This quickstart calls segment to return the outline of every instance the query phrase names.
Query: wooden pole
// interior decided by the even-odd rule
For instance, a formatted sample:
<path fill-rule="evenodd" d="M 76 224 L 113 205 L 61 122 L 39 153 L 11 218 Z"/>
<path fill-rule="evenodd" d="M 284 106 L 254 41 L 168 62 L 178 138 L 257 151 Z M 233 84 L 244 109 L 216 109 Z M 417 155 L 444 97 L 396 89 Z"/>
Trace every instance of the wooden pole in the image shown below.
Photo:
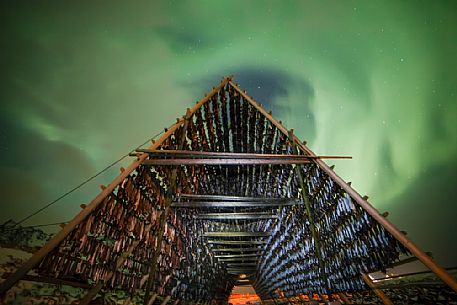
<path fill-rule="evenodd" d="M 393 305 L 392 301 L 385 295 L 383 291 L 376 286 L 371 279 L 367 274 L 363 274 L 362 277 L 365 282 L 375 293 L 382 301 L 384 305 Z"/>
<path fill-rule="evenodd" d="M 407 237 L 394 225 L 389 220 L 384 217 L 366 200 L 340 177 L 322 160 L 317 158 L 313 161 L 332 178 L 336 183 L 350 195 L 353 200 L 369 214 L 401 243 L 415 256 L 453 290 L 457 292 L 457 280 L 431 258 L 421 249 L 416 245 Z M 268 113 L 256 102 L 242 91 L 236 84 L 229 80 L 229 84 L 239 93 L 274 125 L 287 136 L 288 132 L 286 128 Z M 299 147 L 306 153 L 311 156 L 316 156 L 311 150 L 294 135 L 294 139 Z"/>
<path fill-rule="evenodd" d="M 239 159 L 229 158 L 202 158 L 192 159 L 188 158 L 172 159 L 159 159 L 149 159 L 144 161 L 143 164 L 150 166 L 165 166 L 188 165 L 261 165 L 302 164 L 307 164 L 311 162 L 310 160 L 303 158 L 294 158 L 286 159 L 282 158 L 276 159 L 245 159 L 237 158 Z"/>
<path fill-rule="evenodd" d="M 162 303 L 160 304 L 162 305 L 166 305 L 171 298 L 170 296 L 166 296 Z"/>
<path fill-rule="evenodd" d="M 150 292 L 153 286 L 158 266 L 157 262 L 161 252 L 161 245 L 164 233 L 165 226 L 172 202 L 172 198 L 175 192 L 178 167 L 172 169 L 170 181 L 170 186 L 167 192 L 165 202 L 165 209 L 160 216 L 159 230 L 157 234 L 157 239 L 156 248 L 153 255 L 151 263 L 151 267 L 147 284 L 144 299 L 144 304 L 146 305 L 147 301 L 148 301 Z M 192 115 L 190 109 L 188 109 L 185 116 L 185 121 L 182 129 L 182 133 L 179 140 L 179 149 L 182 149 L 184 145 L 186 139 L 188 123 Z"/>
<path fill-rule="evenodd" d="M 325 286 L 328 290 L 328 283 L 326 273 L 325 275 L 324 261 L 321 255 L 321 248 L 318 234 L 316 229 L 315 224 L 311 210 L 311 204 L 307 192 L 306 193 L 307 188 L 305 184 L 304 178 L 302 174 L 302 168 L 298 164 L 295 168 L 295 172 L 297 173 L 300 185 L 301 192 L 306 210 L 306 214 L 307 214 L 310 225 L 310 229 L 314 240 L 314 245 L 316 257 L 318 261 L 319 266 L 321 270 L 321 277 L 325 282 Z M 297 143 L 293 140 L 294 138 L 293 130 L 291 129 L 288 133 L 289 139 L 292 143 L 293 150 L 295 154 L 298 154 Z"/>
<path fill-rule="evenodd" d="M 157 297 L 159 295 L 157 294 L 156 293 L 152 295 L 148 303 L 146 304 L 148 305 L 152 305 Z"/>
<path fill-rule="evenodd" d="M 297 155 L 280 154 L 254 153 L 244 153 L 222 152 L 197 151 L 183 150 L 159 150 L 141 149 L 137 149 L 136 152 L 148 153 L 155 157 L 161 157 L 184 158 L 220 158 L 243 159 L 304 159 L 308 160 L 319 159 L 352 159 L 352 156 L 319 156 Z"/>

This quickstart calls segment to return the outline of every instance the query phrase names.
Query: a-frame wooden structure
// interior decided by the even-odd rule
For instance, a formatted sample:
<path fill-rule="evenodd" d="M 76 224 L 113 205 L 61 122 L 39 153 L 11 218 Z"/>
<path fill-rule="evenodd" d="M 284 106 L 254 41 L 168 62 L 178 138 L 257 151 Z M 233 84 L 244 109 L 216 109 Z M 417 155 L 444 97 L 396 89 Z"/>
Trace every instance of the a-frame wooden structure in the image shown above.
<path fill-rule="evenodd" d="M 312 293 L 341 293 L 374 287 L 367 274 L 384 268 L 398 260 L 400 255 L 408 252 L 415 256 L 456 292 L 457 282 L 370 204 L 323 161 L 324 156 L 316 156 L 308 147 L 234 83 L 231 77 L 226 78 L 173 125 L 147 149 L 138 149 L 134 161 L 126 168 L 47 243 L 19 269 L 0 285 L 1 296 L 33 269 L 37 270 L 40 275 L 92 286 L 80 304 L 87 304 L 102 288 L 127 290 L 133 293 L 145 291 L 144 304 L 151 304 L 158 294 L 190 303 L 224 303 L 240 275 L 250 281 L 262 299 Z M 386 305 L 389 301 L 382 292 L 375 289 Z"/>

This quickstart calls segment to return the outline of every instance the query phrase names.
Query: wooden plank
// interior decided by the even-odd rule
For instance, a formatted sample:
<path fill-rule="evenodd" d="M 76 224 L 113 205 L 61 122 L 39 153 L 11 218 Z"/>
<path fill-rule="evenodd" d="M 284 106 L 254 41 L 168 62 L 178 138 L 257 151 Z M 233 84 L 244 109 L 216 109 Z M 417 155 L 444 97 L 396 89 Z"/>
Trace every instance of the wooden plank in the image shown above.
<path fill-rule="evenodd" d="M 216 231 L 214 232 L 205 232 L 204 231 L 203 236 L 208 237 L 267 237 L 271 235 L 271 232 L 232 232 L 220 231 Z"/>
<path fill-rule="evenodd" d="M 363 273 L 362 277 L 365 282 L 382 301 L 384 305 L 393 305 L 392 301 L 391 301 L 385 293 L 375 285 L 368 275 L 364 274 Z"/>
<path fill-rule="evenodd" d="M 201 151 L 179 150 L 162 150 L 140 149 L 136 149 L 137 152 L 147 153 L 153 156 L 162 156 L 167 158 L 172 157 L 179 156 L 179 158 L 212 158 L 235 159 L 286 159 L 298 160 L 323 159 L 352 159 L 352 156 L 312 156 L 292 154 L 268 154 L 246 153 L 218 152 Z"/>
<path fill-rule="evenodd" d="M 236 257 L 232 258 L 219 258 L 218 260 L 221 262 L 239 262 L 254 261 L 258 261 L 258 257 Z"/>
<path fill-rule="evenodd" d="M 257 252 L 263 251 L 263 249 L 257 248 L 218 248 L 212 248 L 211 251 L 214 252 L 238 252 L 242 253 L 247 252 Z"/>
<path fill-rule="evenodd" d="M 275 165 L 282 164 L 280 165 L 291 164 L 307 164 L 311 161 L 304 159 L 247 159 L 249 158 L 243 159 L 219 158 L 209 158 L 193 159 L 177 158 L 175 159 L 148 159 L 142 162 L 144 165 L 151 166 L 166 166 L 189 165 L 251 165 Z"/>
<path fill-rule="evenodd" d="M 249 220 L 270 219 L 277 219 L 278 217 L 277 215 L 269 213 L 262 213 L 258 212 L 260 213 L 210 213 L 194 215 L 194 218 L 198 219 L 209 220 Z"/>
<path fill-rule="evenodd" d="M 240 258 L 255 257 L 257 258 L 262 254 L 258 253 L 252 253 L 248 254 L 237 254 L 219 255 L 214 255 L 214 257 L 223 259 L 226 258 Z"/>
<path fill-rule="evenodd" d="M 178 194 L 176 198 L 182 198 L 192 200 L 204 200 L 227 201 L 256 202 L 281 203 L 286 202 L 293 201 L 300 204 L 300 200 L 296 198 L 284 198 L 262 197 L 255 197 L 233 196 L 218 195 L 194 194 Z"/>
<path fill-rule="evenodd" d="M 176 201 L 172 202 L 171 207 L 176 208 L 234 208 L 238 207 L 265 208 L 272 208 L 282 206 L 288 206 L 302 204 L 293 199 L 288 201 L 264 202 L 257 201 L 259 202 L 251 201 L 246 202 L 236 201 L 196 201 L 182 202 Z"/>
<path fill-rule="evenodd" d="M 207 240 L 207 243 L 214 245 L 262 245 L 266 244 L 266 242 L 265 240 L 257 241 L 242 241 L 224 240 Z"/>

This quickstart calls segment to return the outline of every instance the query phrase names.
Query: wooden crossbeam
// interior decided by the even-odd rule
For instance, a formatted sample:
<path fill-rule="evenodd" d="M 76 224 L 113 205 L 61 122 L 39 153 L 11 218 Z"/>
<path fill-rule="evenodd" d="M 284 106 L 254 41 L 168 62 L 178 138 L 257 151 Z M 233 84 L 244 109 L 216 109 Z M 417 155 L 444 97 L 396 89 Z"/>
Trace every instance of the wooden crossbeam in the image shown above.
<path fill-rule="evenodd" d="M 211 249 L 211 251 L 216 252 L 258 252 L 263 251 L 263 249 L 257 248 L 218 248 L 220 249 L 215 248 L 213 249 Z"/>
<path fill-rule="evenodd" d="M 257 257 L 261 255 L 257 253 L 249 254 L 239 254 L 221 255 L 216 255 L 213 257 L 220 258 L 236 258 L 253 257 Z"/>
<path fill-rule="evenodd" d="M 257 241 L 242 241 L 224 240 L 207 240 L 207 244 L 208 243 L 212 245 L 262 245 L 266 244 L 266 241 L 265 240 Z"/>
<path fill-rule="evenodd" d="M 248 220 L 269 219 L 277 219 L 278 217 L 277 215 L 269 213 L 261 212 L 257 212 L 259 213 L 208 213 L 195 215 L 194 218 L 198 219 L 211 220 Z"/>
<path fill-rule="evenodd" d="M 236 257 L 234 258 L 220 258 L 219 261 L 222 262 L 237 262 L 254 261 L 258 261 L 258 257 L 244 257 L 246 258 L 240 257 Z"/>
<path fill-rule="evenodd" d="M 214 232 L 205 232 L 204 231 L 203 236 L 208 237 L 267 237 L 271 235 L 271 232 L 232 232 L 220 231 L 216 231 Z"/>
<path fill-rule="evenodd" d="M 289 159 L 296 160 L 304 159 L 302 160 L 323 159 L 351 159 L 351 156 L 314 156 L 291 154 L 269 154 L 247 153 L 219 152 L 198 151 L 180 150 L 161 150 L 141 149 L 137 149 L 136 152 L 147 153 L 153 156 L 157 157 L 157 156 L 170 158 L 171 157 L 179 157 L 180 159 L 189 158 L 199 158 L 208 159 L 213 158 L 236 159 L 267 159 L 272 160 L 281 159 L 285 160 Z"/>
<path fill-rule="evenodd" d="M 300 200 L 293 198 L 285 198 L 263 197 L 255 197 L 235 196 L 217 195 L 195 194 L 179 194 L 176 198 L 182 198 L 192 200 L 201 200 L 206 201 L 204 200 L 225 201 L 230 201 L 253 202 L 260 202 L 277 203 L 290 202 L 292 201 L 299 205 Z"/>
<path fill-rule="evenodd" d="M 171 207 L 176 208 L 234 208 L 238 207 L 259 208 L 272 208 L 280 206 L 287 206 L 300 204 L 294 200 L 289 201 L 277 202 L 245 202 L 225 201 L 227 202 L 221 201 L 200 201 L 178 202 L 172 202 Z"/>
<path fill-rule="evenodd" d="M 246 268 L 239 267 L 241 268 L 231 267 L 227 267 L 226 269 L 228 273 L 232 273 L 234 272 L 239 274 L 240 273 L 247 273 L 256 272 L 256 269 L 251 267 L 248 268 L 244 267 Z"/>
<path fill-rule="evenodd" d="M 227 268 L 231 268 L 246 267 L 253 267 L 257 266 L 257 263 L 230 263 L 226 264 Z"/>
<path fill-rule="evenodd" d="M 265 165 L 298 164 L 307 164 L 311 162 L 307 159 L 265 159 L 260 159 L 246 158 L 242 159 L 224 158 L 205 158 L 195 159 L 179 158 L 169 159 L 151 158 L 151 159 L 144 160 L 142 164 L 150 166 L 165 166 L 188 165 Z"/>

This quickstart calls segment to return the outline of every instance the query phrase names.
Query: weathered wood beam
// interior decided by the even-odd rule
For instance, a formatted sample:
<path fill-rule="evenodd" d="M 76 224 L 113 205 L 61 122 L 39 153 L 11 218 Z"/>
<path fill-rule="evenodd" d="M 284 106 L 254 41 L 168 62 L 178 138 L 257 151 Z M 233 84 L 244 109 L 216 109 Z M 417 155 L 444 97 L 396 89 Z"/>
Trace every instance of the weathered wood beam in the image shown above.
<path fill-rule="evenodd" d="M 266 244 L 266 241 L 265 240 L 257 241 L 242 241 L 224 240 L 207 240 L 207 244 L 208 243 L 212 245 L 262 245 Z"/>
<path fill-rule="evenodd" d="M 214 252 L 259 252 L 264 250 L 260 248 L 222 248 L 216 249 L 218 248 L 212 248 L 211 251 Z"/>
<path fill-rule="evenodd" d="M 203 235 L 205 237 L 267 237 L 271 235 L 271 232 L 232 232 L 220 231 L 216 231 L 214 232 L 204 232 Z"/>
<path fill-rule="evenodd" d="M 269 219 L 277 219 L 278 217 L 277 215 L 269 213 L 259 212 L 257 213 L 213 213 L 199 214 L 194 216 L 194 218 L 198 219 L 211 220 L 246 220 Z"/>
<path fill-rule="evenodd" d="M 251 267 L 247 268 L 248 267 L 243 268 L 227 267 L 226 269 L 228 273 L 230 273 L 234 272 L 239 274 L 240 273 L 247 273 L 256 272 L 256 269 Z"/>
<path fill-rule="evenodd" d="M 169 181 L 170 185 L 166 191 L 165 200 L 165 210 L 161 213 L 159 223 L 159 229 L 156 236 L 157 236 L 157 245 L 161 245 L 164 233 L 168 215 L 171 209 L 171 204 L 177 187 L 176 183 L 178 171 L 178 167 L 173 167 Z M 152 288 L 153 288 L 155 278 L 157 272 L 160 267 L 157 262 L 159 258 L 161 251 L 161 247 L 156 247 L 153 253 L 151 260 L 151 266 L 148 279 L 146 286 L 143 305 L 146 305 Z M 188 125 L 192 115 L 190 109 L 187 109 L 183 126 L 180 136 L 175 135 L 179 141 L 178 144 L 179 149 L 182 149 L 186 140 Z"/>
<path fill-rule="evenodd" d="M 147 153 L 153 156 L 163 156 L 168 158 L 171 157 L 179 156 L 179 158 L 213 158 L 236 159 L 282 159 L 286 160 L 289 159 L 298 160 L 302 159 L 306 160 L 315 159 L 351 159 L 351 156 L 312 156 L 288 154 L 268 154 L 246 153 L 218 152 L 199 151 L 179 150 L 162 150 L 140 149 L 135 150 L 142 153 Z"/>
<path fill-rule="evenodd" d="M 257 263 L 230 263 L 226 264 L 227 268 L 231 268 L 246 267 L 252 267 L 250 266 L 254 267 L 257 266 Z"/>
<path fill-rule="evenodd" d="M 393 305 L 392 301 L 389 298 L 382 290 L 378 288 L 376 284 L 374 283 L 373 282 L 369 276 L 365 274 L 363 274 L 362 277 L 365 282 L 381 300 L 382 301 L 384 305 Z"/>
<path fill-rule="evenodd" d="M 237 257 L 233 258 L 219 258 L 218 260 L 221 262 L 237 262 L 254 261 L 258 261 L 258 257 Z"/>
<path fill-rule="evenodd" d="M 189 165 L 267 165 L 290 164 L 307 164 L 311 162 L 306 159 L 285 159 L 287 160 L 279 159 L 258 159 L 246 158 L 242 159 L 220 158 L 209 158 L 193 159 L 178 158 L 174 159 L 148 159 L 142 162 L 144 165 L 151 166 L 166 166 Z"/>
<path fill-rule="evenodd" d="M 280 203 L 293 201 L 300 204 L 300 200 L 295 198 L 284 198 L 262 197 L 251 197 L 237 196 L 215 195 L 191 194 L 179 194 L 176 198 L 183 198 L 193 200 L 204 200 L 227 201 L 232 201 L 251 202 L 249 201 L 257 202 Z"/>
<path fill-rule="evenodd" d="M 289 200 L 291 201 L 265 202 L 260 202 L 250 201 L 246 202 L 236 201 L 199 201 L 179 202 L 176 201 L 171 203 L 173 208 L 228 208 L 243 207 L 247 207 L 258 208 L 256 207 L 265 208 L 272 208 L 280 206 L 288 206 L 301 204 L 295 200 Z"/>
<path fill-rule="evenodd" d="M 219 258 L 236 258 L 253 257 L 258 257 L 261 255 L 259 254 L 231 254 L 229 255 L 214 255 L 214 257 Z"/>
<path fill-rule="evenodd" d="M 409 263 L 417 261 L 419 259 L 416 257 L 411 257 L 395 262 L 386 267 L 388 268 L 392 268 Z M 427 252 L 425 253 L 431 257 L 432 257 L 432 253 L 431 252 Z"/>

